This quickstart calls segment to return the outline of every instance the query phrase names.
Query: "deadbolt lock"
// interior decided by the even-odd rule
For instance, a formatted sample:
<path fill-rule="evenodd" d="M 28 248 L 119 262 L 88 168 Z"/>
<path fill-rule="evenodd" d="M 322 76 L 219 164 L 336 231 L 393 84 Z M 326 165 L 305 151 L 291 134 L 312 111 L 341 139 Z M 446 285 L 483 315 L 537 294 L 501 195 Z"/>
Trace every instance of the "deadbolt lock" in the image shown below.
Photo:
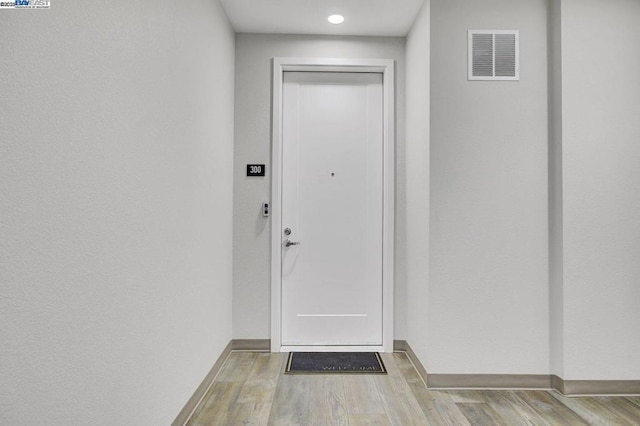
<path fill-rule="evenodd" d="M 287 236 L 291 235 L 291 231 L 292 232 L 290 228 L 285 228 L 284 230 L 284 234 Z"/>

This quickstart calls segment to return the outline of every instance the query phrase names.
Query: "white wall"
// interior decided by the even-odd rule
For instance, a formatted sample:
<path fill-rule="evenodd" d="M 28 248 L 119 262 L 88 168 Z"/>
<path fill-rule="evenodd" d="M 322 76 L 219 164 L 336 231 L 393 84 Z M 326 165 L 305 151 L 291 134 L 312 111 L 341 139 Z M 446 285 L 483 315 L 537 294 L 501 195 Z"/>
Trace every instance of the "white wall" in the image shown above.
<path fill-rule="evenodd" d="M 236 68 L 234 214 L 233 336 L 237 339 L 269 339 L 270 333 L 270 219 L 262 218 L 260 210 L 261 203 L 270 199 L 271 108 L 272 57 L 330 57 L 383 58 L 396 60 L 396 176 L 396 325 L 396 339 L 404 339 L 406 326 L 405 255 L 404 245 L 405 237 L 404 211 L 405 197 L 404 167 L 405 115 L 404 79 L 405 69 L 405 38 L 348 37 L 250 34 L 236 34 Z M 247 163 L 263 163 L 267 165 L 267 176 L 263 178 L 246 178 L 245 173 Z"/>
<path fill-rule="evenodd" d="M 52 3 L 51 10 L 25 11 L 3 10 L 0 14 L 0 112 L 0 378 L 0 425 L 54 424 L 155 425 L 171 423 L 231 338 L 231 272 L 233 95 L 234 36 L 218 3 L 205 0 L 177 3 L 146 1 L 132 2 L 93 2 L 70 0 Z"/>
<path fill-rule="evenodd" d="M 406 48 L 406 83 L 407 97 L 406 118 L 407 122 L 406 155 L 406 251 L 407 273 L 407 339 L 419 359 L 425 364 L 428 352 L 427 337 L 427 309 L 429 258 L 429 178 L 430 84 L 430 0 L 425 1 L 407 37 Z"/>
<path fill-rule="evenodd" d="M 564 379 L 611 380 L 640 380 L 640 310 L 637 305 L 640 300 L 640 185 L 640 48 L 640 2 L 633 0 L 615 0 L 604 2 L 593 0 L 562 0 L 562 110 L 564 262 Z"/>
<path fill-rule="evenodd" d="M 562 195 L 562 69 L 561 4 L 559 0 L 549 1 L 548 20 L 549 96 L 548 112 L 549 124 L 548 162 L 549 172 L 548 194 L 549 206 L 549 295 L 550 373 L 559 377 L 564 377 L 564 310 L 563 265 L 562 211 L 563 204 Z"/>
<path fill-rule="evenodd" d="M 490 374 L 548 374 L 549 364 L 547 148 L 547 9 L 545 0 L 518 2 L 503 0 L 432 0 L 431 5 L 431 170 L 430 244 L 427 372 L 437 374 L 485 373 Z M 467 81 L 467 33 L 469 29 L 520 29 L 521 79 L 517 82 Z"/>

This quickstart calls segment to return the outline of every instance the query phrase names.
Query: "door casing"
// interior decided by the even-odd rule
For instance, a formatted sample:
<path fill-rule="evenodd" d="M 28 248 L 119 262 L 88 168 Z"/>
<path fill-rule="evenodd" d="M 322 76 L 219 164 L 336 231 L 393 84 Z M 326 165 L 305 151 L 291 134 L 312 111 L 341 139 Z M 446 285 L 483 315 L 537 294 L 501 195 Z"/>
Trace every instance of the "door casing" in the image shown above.
<path fill-rule="evenodd" d="M 281 311 L 282 289 L 281 283 L 282 233 L 282 108 L 283 73 L 287 71 L 343 72 L 374 72 L 383 74 L 383 254 L 382 258 L 383 308 L 383 342 L 381 346 L 332 346 L 294 347 L 298 350 L 331 351 L 370 351 L 393 352 L 394 260 L 395 161 L 395 90 L 394 61 L 385 59 L 302 58 L 275 57 L 273 61 L 272 149 L 271 168 L 272 187 L 271 200 L 271 212 L 272 216 L 271 239 L 271 352 L 289 351 L 294 348 L 281 346 Z"/>

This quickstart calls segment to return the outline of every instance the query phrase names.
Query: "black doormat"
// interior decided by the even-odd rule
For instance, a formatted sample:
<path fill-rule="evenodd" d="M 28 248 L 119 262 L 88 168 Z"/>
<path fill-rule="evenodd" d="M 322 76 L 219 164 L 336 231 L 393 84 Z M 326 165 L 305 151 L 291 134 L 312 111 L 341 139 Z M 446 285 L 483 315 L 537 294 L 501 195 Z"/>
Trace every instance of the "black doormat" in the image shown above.
<path fill-rule="evenodd" d="M 285 372 L 287 374 L 386 374 L 386 370 L 382 360 L 377 352 L 291 352 L 288 359 Z"/>

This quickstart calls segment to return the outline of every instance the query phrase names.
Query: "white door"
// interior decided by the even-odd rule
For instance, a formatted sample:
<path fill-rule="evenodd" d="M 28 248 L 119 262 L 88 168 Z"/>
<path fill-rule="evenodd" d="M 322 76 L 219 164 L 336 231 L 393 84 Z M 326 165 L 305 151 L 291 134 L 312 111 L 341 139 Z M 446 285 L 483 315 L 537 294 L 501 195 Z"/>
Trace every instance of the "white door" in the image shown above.
<path fill-rule="evenodd" d="M 382 73 L 285 72 L 283 84 L 282 215 L 282 308 L 281 337 L 283 346 L 362 346 L 383 344 L 383 118 L 383 96 Z"/>

